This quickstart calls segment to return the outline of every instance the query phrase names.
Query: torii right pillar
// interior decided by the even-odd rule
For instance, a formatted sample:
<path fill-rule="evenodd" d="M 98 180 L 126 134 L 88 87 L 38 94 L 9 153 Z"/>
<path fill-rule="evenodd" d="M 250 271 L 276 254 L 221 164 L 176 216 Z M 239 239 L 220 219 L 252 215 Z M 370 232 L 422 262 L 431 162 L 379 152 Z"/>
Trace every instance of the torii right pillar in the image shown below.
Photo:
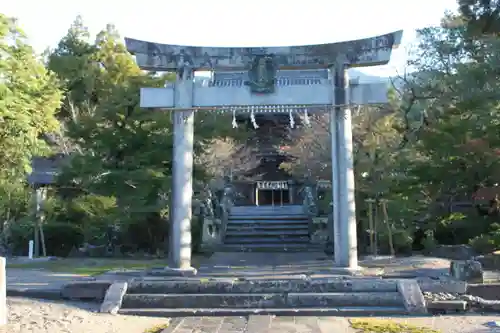
<path fill-rule="evenodd" d="M 357 236 L 357 232 L 355 198 L 355 187 L 353 165 L 353 152 L 351 111 L 349 108 L 349 81 L 347 75 L 347 65 L 343 62 L 338 62 L 331 70 L 334 94 L 334 105 L 330 110 L 330 128 L 332 163 L 333 218 L 334 226 L 334 256 L 335 264 L 338 268 L 342 268 L 351 271 L 358 270 Z"/>

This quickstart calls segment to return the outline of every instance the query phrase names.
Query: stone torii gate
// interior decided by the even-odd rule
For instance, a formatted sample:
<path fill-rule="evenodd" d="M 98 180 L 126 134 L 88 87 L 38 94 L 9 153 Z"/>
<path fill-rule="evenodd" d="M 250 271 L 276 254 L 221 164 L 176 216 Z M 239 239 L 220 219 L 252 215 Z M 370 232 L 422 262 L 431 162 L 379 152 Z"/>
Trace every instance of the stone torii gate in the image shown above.
<path fill-rule="evenodd" d="M 128 51 L 135 55 L 140 69 L 155 71 L 176 71 L 177 81 L 162 88 L 141 88 L 140 107 L 170 110 L 174 112 L 173 198 L 172 205 L 170 263 L 168 270 L 173 274 L 192 274 L 196 272 L 191 266 L 191 223 L 194 116 L 195 110 L 208 110 L 232 112 L 233 118 L 237 114 L 248 113 L 255 126 L 254 115 L 260 113 L 288 113 L 292 122 L 297 113 L 306 116 L 314 112 L 329 112 L 332 153 L 333 230 L 335 265 L 345 269 L 354 269 L 358 267 L 352 143 L 352 130 L 350 105 L 382 104 L 387 102 L 387 84 L 383 82 L 374 84 L 361 84 L 349 81 L 346 70 L 351 67 L 361 67 L 387 64 L 390 59 L 392 49 L 399 45 L 402 37 L 402 30 L 375 37 L 346 42 L 284 47 L 206 47 L 160 44 L 128 38 L 125 39 Z M 213 78 L 205 80 L 194 80 L 194 71 L 212 71 Z"/>

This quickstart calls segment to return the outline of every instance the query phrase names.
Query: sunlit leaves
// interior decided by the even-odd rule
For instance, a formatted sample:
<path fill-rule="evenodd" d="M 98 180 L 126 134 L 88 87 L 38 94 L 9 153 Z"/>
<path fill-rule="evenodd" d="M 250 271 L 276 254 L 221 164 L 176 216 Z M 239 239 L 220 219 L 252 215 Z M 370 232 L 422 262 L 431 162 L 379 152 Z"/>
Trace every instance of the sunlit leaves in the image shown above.
<path fill-rule="evenodd" d="M 26 41 L 24 34 L 17 26 L 15 20 L 0 14 L 0 152 L 0 177 L 18 177 L 22 180 L 26 173 L 30 171 L 31 158 L 35 155 L 42 155 L 51 152 L 42 138 L 42 134 L 55 132 L 59 131 L 59 123 L 55 116 L 58 110 L 62 96 L 56 77 L 44 67 Z"/>

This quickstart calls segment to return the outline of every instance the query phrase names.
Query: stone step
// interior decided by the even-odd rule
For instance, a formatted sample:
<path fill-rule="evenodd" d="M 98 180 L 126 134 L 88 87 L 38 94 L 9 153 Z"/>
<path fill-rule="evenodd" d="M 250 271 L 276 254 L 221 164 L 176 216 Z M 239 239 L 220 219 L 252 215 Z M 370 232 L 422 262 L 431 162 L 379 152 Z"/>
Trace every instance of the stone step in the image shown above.
<path fill-rule="evenodd" d="M 268 233 L 277 232 L 281 233 L 282 232 L 292 232 L 297 231 L 304 232 L 308 233 L 309 229 L 308 224 L 299 224 L 293 223 L 295 224 L 284 225 L 286 224 L 256 224 L 250 225 L 232 224 L 228 224 L 226 228 L 226 232 L 239 231 L 245 232 L 248 231 L 260 231 Z"/>
<path fill-rule="evenodd" d="M 292 205 L 284 205 L 282 206 L 278 205 L 273 206 L 235 206 L 231 207 L 231 212 L 238 213 L 236 214 L 243 213 L 247 213 L 247 212 L 251 213 L 267 211 L 276 212 L 280 213 L 281 212 L 290 212 L 294 214 L 304 213 L 304 209 L 302 206 Z"/>
<path fill-rule="evenodd" d="M 279 216 L 302 217 L 306 216 L 307 215 L 302 212 L 303 213 L 284 211 L 262 211 L 248 212 L 244 212 L 236 213 L 231 211 L 229 214 L 230 216 L 234 216 L 238 217 L 243 216 L 248 216 L 252 217 L 259 216 L 274 216 L 272 217 Z"/>
<path fill-rule="evenodd" d="M 165 278 L 144 278 L 133 280 L 129 283 L 127 294 L 173 294 L 177 293 L 190 294 L 205 294 L 228 293 L 232 294 L 257 292 L 258 293 L 286 293 L 297 292 L 306 293 L 357 292 L 388 292 L 390 293 L 398 291 L 398 280 L 366 278 L 347 279 L 338 277 L 336 278 L 294 279 L 272 279 L 242 280 L 229 278 L 221 279 L 194 278 L 190 279 L 174 280 L 165 280 Z"/>
<path fill-rule="evenodd" d="M 258 224 L 262 225 L 269 224 L 281 224 L 285 225 L 290 224 L 308 224 L 308 219 L 303 217 L 299 218 L 295 218 L 286 217 L 282 218 L 266 216 L 254 217 L 246 217 L 236 218 L 230 215 L 228 219 L 228 224 L 247 224 L 251 225 Z"/>
<path fill-rule="evenodd" d="M 199 316 L 236 316 L 259 315 L 294 316 L 298 315 L 303 316 L 377 316 L 406 315 L 410 313 L 403 307 L 364 307 L 347 307 L 325 308 L 275 308 L 271 309 L 251 308 L 188 308 L 166 309 L 150 309 L 138 308 L 122 309 L 117 312 L 122 315 L 130 315 L 150 317 L 176 317 Z"/>
<path fill-rule="evenodd" d="M 427 301 L 426 306 L 429 312 L 433 314 L 454 313 L 461 312 L 465 312 L 467 309 L 467 302 L 463 300 L 442 300 L 440 301 Z"/>
<path fill-rule="evenodd" d="M 359 292 L 349 293 L 337 292 L 335 293 L 249 293 L 245 294 L 241 293 L 193 294 L 126 294 L 123 299 L 122 304 L 122 309 L 133 308 L 149 308 L 166 309 L 189 308 L 259 308 L 263 309 L 276 308 L 322 308 L 351 307 L 404 307 L 403 298 L 399 292 Z"/>
<path fill-rule="evenodd" d="M 229 227 L 226 231 L 226 237 L 242 237 L 240 236 L 248 237 L 264 235 L 267 236 L 282 236 L 280 235 L 289 236 L 308 236 L 309 232 L 307 228 L 303 228 L 294 230 L 272 230 L 249 228 L 243 229 L 229 229 Z"/>
<path fill-rule="evenodd" d="M 217 247 L 217 251 L 224 252 L 238 252 L 242 251 L 247 252 L 316 252 L 324 250 L 321 246 L 308 243 L 301 243 L 297 244 L 292 243 L 286 244 L 278 243 L 266 243 L 254 244 L 248 243 L 250 244 L 223 244 Z"/>
<path fill-rule="evenodd" d="M 298 243 L 305 243 L 309 244 L 310 240 L 309 236 L 285 235 L 278 236 L 274 235 L 268 235 L 260 233 L 259 234 L 255 234 L 250 237 L 246 237 L 226 235 L 224 240 L 224 244 L 258 244 L 275 243 L 279 244 Z"/>
<path fill-rule="evenodd" d="M 299 214 L 303 214 L 304 212 L 302 205 L 285 205 L 281 206 L 235 206 L 231 208 L 231 213 L 238 214 L 255 214 L 265 212 L 280 213 Z"/>
<path fill-rule="evenodd" d="M 291 209 L 296 208 L 298 209 L 303 207 L 302 206 L 301 204 L 293 204 L 277 205 L 267 204 L 269 205 L 263 204 L 265 205 L 252 205 L 234 206 L 233 208 L 243 209 L 248 208 L 256 209 L 273 208 L 286 207 L 290 207 Z"/>
<path fill-rule="evenodd" d="M 297 210 L 285 208 L 267 209 L 263 209 L 255 208 L 243 210 L 236 210 L 233 208 L 230 209 L 230 214 L 239 215 L 247 215 L 245 214 L 252 215 L 268 214 L 273 215 L 290 215 L 294 216 L 299 215 L 307 215 L 307 214 L 303 209 Z"/>

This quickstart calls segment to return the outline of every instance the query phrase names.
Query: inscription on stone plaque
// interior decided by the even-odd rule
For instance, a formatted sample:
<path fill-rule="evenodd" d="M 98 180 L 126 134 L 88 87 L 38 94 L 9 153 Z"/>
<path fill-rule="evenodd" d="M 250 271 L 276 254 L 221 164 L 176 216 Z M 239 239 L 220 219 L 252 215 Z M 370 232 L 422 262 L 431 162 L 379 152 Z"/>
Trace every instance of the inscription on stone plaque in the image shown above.
<path fill-rule="evenodd" d="M 276 75 L 277 71 L 275 62 L 273 57 L 269 55 L 259 55 L 254 57 L 248 74 L 249 80 L 245 83 L 249 86 L 252 93 L 267 94 L 274 93 L 275 89 L 276 79 Z"/>
<path fill-rule="evenodd" d="M 260 182 L 257 182 L 257 188 L 261 190 L 287 190 L 288 188 L 288 183 L 285 181 L 264 181 Z"/>

